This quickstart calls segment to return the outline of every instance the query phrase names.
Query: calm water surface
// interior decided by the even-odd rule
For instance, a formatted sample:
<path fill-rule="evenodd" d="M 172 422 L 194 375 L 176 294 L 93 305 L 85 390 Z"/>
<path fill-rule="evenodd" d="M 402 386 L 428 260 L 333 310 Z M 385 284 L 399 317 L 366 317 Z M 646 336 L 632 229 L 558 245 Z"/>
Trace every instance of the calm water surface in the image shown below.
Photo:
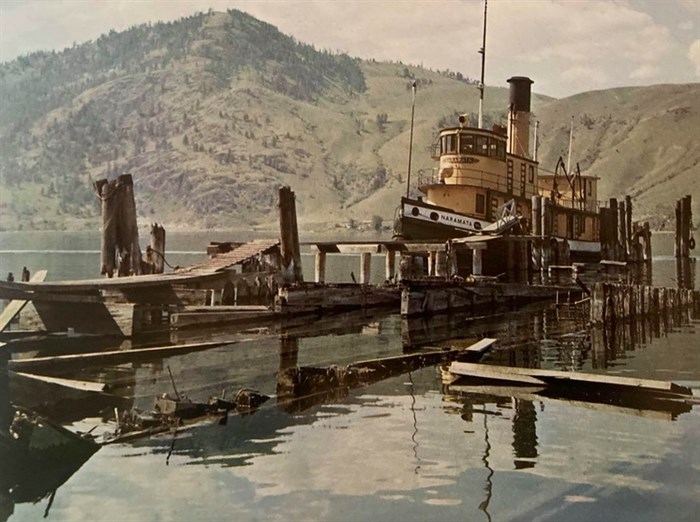
<path fill-rule="evenodd" d="M 101 398 L 65 395 L 26 385 L 12 387 L 13 399 L 51 413 L 53 419 L 75 429 L 114 430 L 112 407 L 151 409 L 154 397 L 171 390 L 169 368 L 180 391 L 197 400 L 249 386 L 273 397 L 254 415 L 230 415 L 226 425 L 207 423 L 179 432 L 101 448 L 56 490 L 30 501 L 15 503 L 11 492 L 0 492 L 0 521 L 49 520 L 476 520 L 656 521 L 695 520 L 700 508 L 700 409 L 684 404 L 661 410 L 638 405 L 619 407 L 528 394 L 526 390 L 489 386 L 445 386 L 438 368 L 431 366 L 348 391 L 293 400 L 278 391 L 278 373 L 288 367 L 346 365 L 355 361 L 401 354 L 407 344 L 464 345 L 486 336 L 499 338 L 496 350 L 486 357 L 486 362 L 669 380 L 690 386 L 700 395 L 700 322 L 687 318 L 674 323 L 634 325 L 611 336 L 590 335 L 583 316 L 573 311 L 542 305 L 506 311 L 484 320 L 461 315 L 405 320 L 391 312 L 356 313 L 245 332 L 209 331 L 211 337 L 226 335 L 239 342 L 197 353 L 108 367 L 55 368 L 54 375 L 110 383 L 113 395 Z M 99 239 L 93 235 L 47 234 L 32 245 L 25 239 L 1 234 L 0 272 L 47 268 L 54 279 L 97 276 Z M 201 235 L 179 238 L 169 237 L 170 263 L 187 264 L 202 259 Z M 341 281 L 360 269 L 357 257 L 329 258 L 329 276 Z M 674 285 L 675 262 L 660 255 L 654 265 L 654 285 Z M 25 346 L 26 353 L 44 353 L 56 347 L 39 342 Z M 128 348 L 95 341 L 82 349 Z M 377 258 L 373 276 L 382 277 L 383 259 Z M 39 253 L 43 249 L 79 252 Z M 64 344 L 59 350 L 78 349 Z"/>

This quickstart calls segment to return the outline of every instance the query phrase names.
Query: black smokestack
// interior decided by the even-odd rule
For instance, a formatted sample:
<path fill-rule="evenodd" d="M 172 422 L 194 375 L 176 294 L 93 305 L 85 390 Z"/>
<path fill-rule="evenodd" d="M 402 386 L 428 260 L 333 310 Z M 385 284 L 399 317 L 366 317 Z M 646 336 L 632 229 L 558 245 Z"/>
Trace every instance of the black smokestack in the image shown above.
<path fill-rule="evenodd" d="M 531 94 L 531 86 L 534 82 L 530 78 L 522 76 L 514 76 L 507 80 L 510 85 L 510 97 L 509 102 L 512 110 L 516 112 L 530 112 Z"/>

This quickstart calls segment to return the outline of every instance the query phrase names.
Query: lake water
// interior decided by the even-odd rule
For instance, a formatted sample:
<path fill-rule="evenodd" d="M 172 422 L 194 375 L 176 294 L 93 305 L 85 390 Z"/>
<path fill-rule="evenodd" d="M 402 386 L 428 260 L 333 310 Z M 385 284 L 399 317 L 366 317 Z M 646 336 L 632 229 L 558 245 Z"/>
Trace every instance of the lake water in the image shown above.
<path fill-rule="evenodd" d="M 52 375 L 110 383 L 110 397 L 65 395 L 25 384 L 11 389 L 17 402 L 28 403 L 72 429 L 114 430 L 113 407 L 151 410 L 155 396 L 171 391 L 170 371 L 180 392 L 198 400 L 248 387 L 272 396 L 254 415 L 230 415 L 226 426 L 208 422 L 185 431 L 103 447 L 58 487 L 47 480 L 46 491 L 27 501 L 17 501 L 9 491 L 0 491 L 0 521 L 51 520 L 385 520 L 660 521 L 695 520 L 700 509 L 700 411 L 697 406 L 677 405 L 666 411 L 639 405 L 620 407 L 531 395 L 504 387 L 447 387 L 435 365 L 400 374 L 367 386 L 295 400 L 278 392 L 278 372 L 289 367 L 345 365 L 356 361 L 402 354 L 407 344 L 466 345 L 485 336 L 500 339 L 485 361 L 519 366 L 581 371 L 671 381 L 691 387 L 696 397 L 700 394 L 700 322 L 686 317 L 666 324 L 642 324 L 620 331 L 613 339 L 590 333 L 584 317 L 574 311 L 543 304 L 476 319 L 465 314 L 406 320 L 391 312 L 359 312 L 328 318 L 309 318 L 297 324 L 265 326 L 251 331 L 216 330 L 211 336 L 228 335 L 234 343 L 204 351 L 121 365 L 54 368 Z M 1 233 L 0 238 L 0 274 L 48 268 L 50 280 L 98 276 L 100 238 L 93 234 Z M 206 240 L 238 240 L 227 234 L 168 234 L 169 263 L 185 265 L 202 259 Z M 675 263 L 667 236 L 660 235 L 655 246 L 653 284 L 675 286 Z M 357 256 L 329 256 L 328 280 L 348 281 L 350 272 L 360 272 Z M 53 347 L 40 342 L 24 344 L 26 353 L 44 353 Z M 383 275 L 383 258 L 376 256 L 372 275 L 378 283 Z M 305 276 L 311 279 L 314 258 L 304 256 Z M 92 341 L 87 348 L 109 349 L 107 341 Z M 39 491 L 45 476 L 35 476 Z"/>

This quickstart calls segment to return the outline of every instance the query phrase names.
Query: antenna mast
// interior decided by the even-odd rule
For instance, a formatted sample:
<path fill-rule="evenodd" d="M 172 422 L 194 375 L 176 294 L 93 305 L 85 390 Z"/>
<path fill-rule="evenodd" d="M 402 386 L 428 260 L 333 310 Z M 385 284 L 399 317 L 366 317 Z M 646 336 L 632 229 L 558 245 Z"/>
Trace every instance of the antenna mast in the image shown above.
<path fill-rule="evenodd" d="M 480 94 L 478 114 L 478 128 L 481 128 L 483 123 L 483 104 L 485 85 L 485 67 L 486 45 L 487 12 L 487 0 L 484 0 L 484 13 L 483 36 L 482 46 L 479 51 L 481 55 L 481 75 L 479 87 Z"/>

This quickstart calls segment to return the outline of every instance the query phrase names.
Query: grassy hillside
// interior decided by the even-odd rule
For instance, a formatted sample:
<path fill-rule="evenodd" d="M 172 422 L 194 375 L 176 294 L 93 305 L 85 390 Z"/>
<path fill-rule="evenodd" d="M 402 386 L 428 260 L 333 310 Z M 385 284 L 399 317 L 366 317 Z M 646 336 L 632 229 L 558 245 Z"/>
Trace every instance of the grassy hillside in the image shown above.
<path fill-rule="evenodd" d="M 461 75 L 431 71 L 398 63 L 363 61 L 314 49 L 245 14 L 233 11 L 195 15 L 172 23 L 138 26 L 121 33 L 114 32 L 60 53 L 36 53 L 0 66 L 0 229 L 97 227 L 99 209 L 91 187 L 94 180 L 130 173 L 134 177 L 140 223 L 159 221 L 170 227 L 274 226 L 276 189 L 282 183 L 296 191 L 301 225 L 369 220 L 377 214 L 389 223 L 406 185 L 411 105 L 411 81 L 417 82 L 412 181 L 434 168 L 428 152 L 439 126 L 456 124 L 457 114 L 476 111 L 478 90 Z M 533 96 L 533 110 L 542 122 L 541 156 L 543 168 L 552 167 L 567 145 L 570 114 L 578 115 L 574 158 L 602 177 L 603 196 L 628 193 L 653 212 L 656 200 L 669 205 L 690 186 L 700 153 L 689 130 L 698 128 L 697 86 L 662 86 L 588 93 L 563 100 Z M 506 112 L 508 89 L 488 88 L 486 96 L 486 121 L 502 122 Z"/>
<path fill-rule="evenodd" d="M 536 112 L 541 122 L 541 137 L 540 160 L 542 165 L 552 167 L 560 154 L 566 159 L 571 118 L 574 114 L 574 138 L 572 150 L 572 165 L 578 161 L 582 172 L 600 177 L 601 198 L 632 196 L 637 219 L 646 216 L 651 219 L 672 218 L 676 200 L 687 194 L 692 194 L 696 216 L 700 208 L 700 143 L 697 137 L 700 130 L 700 84 L 684 85 L 661 85 L 646 87 L 622 88 L 590 92 L 551 102 Z"/>

